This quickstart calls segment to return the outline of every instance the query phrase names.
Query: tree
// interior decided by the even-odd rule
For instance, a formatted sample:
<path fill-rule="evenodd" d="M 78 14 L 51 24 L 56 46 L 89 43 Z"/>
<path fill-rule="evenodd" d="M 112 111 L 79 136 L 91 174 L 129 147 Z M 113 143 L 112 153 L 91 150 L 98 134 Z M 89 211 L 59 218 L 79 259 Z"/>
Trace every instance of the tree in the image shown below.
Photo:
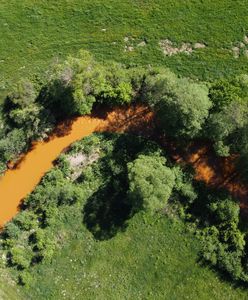
<path fill-rule="evenodd" d="M 237 280 L 241 279 L 243 275 L 242 261 L 245 243 L 244 236 L 237 227 L 237 224 L 231 223 L 225 230 L 213 226 L 205 228 L 202 233 L 202 250 L 201 254 L 204 259 L 209 262 L 213 265 L 217 265 L 221 269 L 229 273 L 231 277 Z"/>
<path fill-rule="evenodd" d="M 237 224 L 239 220 L 239 213 L 240 211 L 238 203 L 237 203 L 230 197 L 226 197 L 228 198 L 220 199 L 216 199 L 209 204 L 208 207 L 210 211 L 214 216 L 218 223 L 219 222 L 226 222 L 230 223 L 233 222 Z"/>
<path fill-rule="evenodd" d="M 132 162 L 128 163 L 128 170 L 129 186 L 130 198 L 132 202 L 132 206 L 134 211 L 138 211 L 139 209 L 143 209 L 147 210 L 154 211 L 161 209 L 165 206 L 172 192 L 173 187 L 175 183 L 175 176 L 173 171 L 169 168 L 165 166 L 166 159 L 160 156 L 152 156 L 140 155 L 137 159 Z"/>
<path fill-rule="evenodd" d="M 53 126 L 54 120 L 50 115 L 48 111 L 38 104 L 32 103 L 26 107 L 13 109 L 9 114 L 9 118 L 13 121 L 15 125 L 24 130 L 27 139 L 34 139 L 45 138 L 48 132 L 50 132 Z"/>
<path fill-rule="evenodd" d="M 63 64 L 56 65 L 49 79 L 49 83 L 40 94 L 39 98 L 42 103 L 44 103 L 45 107 L 50 109 L 56 117 L 60 118 L 65 116 L 89 114 L 91 112 L 93 105 L 96 101 L 110 105 L 121 105 L 129 103 L 133 97 L 133 93 L 131 81 L 128 71 L 122 65 L 115 63 L 109 63 L 106 65 L 102 65 L 94 60 L 93 56 L 86 51 L 81 51 L 77 57 L 69 57 L 65 63 Z"/>
<path fill-rule="evenodd" d="M 105 82 L 99 95 L 100 101 L 112 105 L 121 105 L 130 103 L 132 99 L 133 95 L 131 80 L 127 70 L 122 65 L 115 63 L 111 63 L 104 67 Z"/>
<path fill-rule="evenodd" d="M 214 148 L 218 155 L 223 156 L 228 156 L 231 150 L 233 152 L 240 152 L 242 148 L 245 131 L 246 126 L 248 123 L 247 119 L 248 113 L 248 75 L 242 75 L 235 78 L 218 80 L 211 85 L 209 95 L 211 100 L 213 101 L 213 107 L 208 121 L 206 135 L 214 141 Z"/>
<path fill-rule="evenodd" d="M 228 156 L 231 150 L 235 151 L 239 151 L 240 145 L 241 132 L 242 132 L 247 123 L 248 112 L 248 108 L 247 104 L 240 102 L 232 102 L 226 106 L 219 112 L 212 113 L 208 121 L 207 128 L 207 136 L 211 138 L 214 142 L 215 149 L 218 155 L 223 156 Z"/>
<path fill-rule="evenodd" d="M 203 84 L 193 82 L 185 78 L 184 79 L 178 78 L 170 72 L 169 72 L 148 78 L 146 91 L 148 103 L 154 108 L 161 129 L 164 130 L 167 135 L 177 137 L 194 138 L 199 132 L 207 117 L 212 104 L 208 97 L 208 88 Z"/>
<path fill-rule="evenodd" d="M 19 276 L 19 282 L 21 285 L 25 285 L 27 288 L 30 287 L 30 286 L 33 281 L 33 276 L 28 272 L 30 271 L 25 270 L 21 272 Z"/>
<path fill-rule="evenodd" d="M 25 143 L 29 142 L 31 138 L 32 139 L 37 139 L 42 137 L 46 137 L 46 133 L 50 131 L 53 125 L 54 121 L 49 111 L 48 111 L 39 103 L 36 100 L 37 97 L 35 89 L 32 83 L 26 80 L 21 80 L 17 85 L 14 91 L 7 96 L 5 103 L 5 110 L 7 122 L 10 126 L 11 129 L 18 128 L 22 130 L 25 134 L 26 138 L 24 138 Z"/>
<path fill-rule="evenodd" d="M 238 159 L 237 164 L 239 171 L 243 177 L 247 182 L 248 178 L 248 124 L 246 124 L 239 132 L 239 137 L 240 135 L 239 142 L 239 151 L 240 155 Z"/>
<path fill-rule="evenodd" d="M 209 96 L 213 104 L 213 110 L 216 111 L 220 111 L 226 106 L 230 104 L 231 102 L 240 100 L 239 91 L 240 90 L 238 86 L 237 87 L 237 82 L 236 82 L 223 79 L 216 81 L 210 88 L 209 92 Z"/>
<path fill-rule="evenodd" d="M 23 108 L 27 106 L 32 103 L 34 103 L 37 95 L 34 87 L 32 83 L 28 80 L 22 79 L 24 80 L 19 81 L 15 87 L 14 88 L 13 92 L 8 95 L 5 102 L 5 109 L 7 112 L 13 109 L 18 108 Z"/>
<path fill-rule="evenodd" d="M 27 144 L 26 143 L 26 137 L 24 131 L 20 129 L 15 129 L 11 131 L 10 131 L 5 138 L 0 140 L 0 160 L 1 160 L 5 163 L 8 161 L 13 160 L 22 152 L 26 149 Z"/>
<path fill-rule="evenodd" d="M 10 251 L 10 255 L 12 264 L 22 269 L 26 269 L 30 266 L 32 255 L 32 251 L 26 247 L 18 246 L 13 246 L 11 250 Z"/>
<path fill-rule="evenodd" d="M 213 103 L 213 107 L 212 111 L 214 112 L 218 112 L 223 110 L 223 108 L 227 106 L 233 102 L 245 102 L 247 101 L 248 91 L 248 76 L 246 75 L 242 75 L 240 76 L 235 78 L 229 79 L 221 79 L 214 82 L 211 86 L 209 92 L 209 96 L 211 100 Z"/>
<path fill-rule="evenodd" d="M 184 173 L 182 169 L 178 166 L 177 166 L 173 168 L 173 171 L 175 175 L 175 183 L 174 190 L 178 192 L 183 198 L 187 200 L 188 203 L 192 203 L 197 197 L 197 194 L 194 189 L 192 183 L 192 178 L 188 173 Z"/>
<path fill-rule="evenodd" d="M 39 98 L 46 108 L 49 108 L 57 118 L 79 114 L 88 114 L 90 113 L 97 96 L 102 90 L 105 83 L 105 79 L 102 66 L 95 61 L 92 56 L 86 51 L 80 51 L 78 56 L 74 58 L 72 57 L 68 58 L 65 63 L 56 65 L 52 71 L 46 87 L 41 92 Z"/>

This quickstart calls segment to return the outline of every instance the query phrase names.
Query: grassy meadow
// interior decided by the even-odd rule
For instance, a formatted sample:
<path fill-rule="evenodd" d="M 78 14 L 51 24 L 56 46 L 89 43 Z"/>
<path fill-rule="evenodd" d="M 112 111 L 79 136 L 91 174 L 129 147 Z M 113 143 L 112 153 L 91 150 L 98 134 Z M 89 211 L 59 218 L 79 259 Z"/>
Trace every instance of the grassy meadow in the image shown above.
<path fill-rule="evenodd" d="M 199 242 L 185 229 L 185 225 L 181 221 L 163 216 L 154 217 L 149 214 L 139 213 L 129 221 L 126 231 L 118 233 L 114 238 L 100 242 L 95 240 L 90 233 L 80 221 L 81 215 L 81 209 L 72 208 L 66 209 L 61 220 L 61 227 L 59 234 L 65 238 L 64 244 L 60 251 L 54 257 L 51 264 L 45 264 L 33 269 L 32 274 L 35 280 L 31 287 L 25 291 L 29 299 L 131 299 L 247 299 L 247 292 L 239 288 L 235 288 L 228 282 L 223 282 L 216 273 L 207 268 L 202 267 L 197 261 L 199 248 Z"/>
<path fill-rule="evenodd" d="M 104 61 L 109 59 L 129 64 L 150 64 L 169 67 L 180 74 L 204 79 L 208 79 L 248 72 L 248 58 L 243 54 L 238 58 L 234 58 L 231 48 L 241 42 L 248 31 L 248 11 L 247 4 L 244 0 L 233 1 L 229 0 L 217 1 L 208 0 L 204 1 L 156 0 L 152 1 L 144 0 L 127 0 L 123 1 L 105 0 L 83 1 L 77 0 L 69 1 L 39 0 L 35 1 L 29 0 L 18 1 L 14 0 L 2 0 L 0 4 L 0 22 L 1 32 L 0 55 L 0 80 L 1 96 L 5 93 L 16 80 L 25 76 L 39 81 L 48 65 L 71 54 L 75 54 L 79 49 L 88 49 L 100 60 Z M 183 53 L 171 56 L 165 56 L 158 43 L 164 39 L 168 39 L 179 46 L 182 42 L 197 43 L 203 43 L 207 46 L 203 49 L 198 49 L 189 55 Z M 137 45 L 145 41 L 143 46 Z"/>

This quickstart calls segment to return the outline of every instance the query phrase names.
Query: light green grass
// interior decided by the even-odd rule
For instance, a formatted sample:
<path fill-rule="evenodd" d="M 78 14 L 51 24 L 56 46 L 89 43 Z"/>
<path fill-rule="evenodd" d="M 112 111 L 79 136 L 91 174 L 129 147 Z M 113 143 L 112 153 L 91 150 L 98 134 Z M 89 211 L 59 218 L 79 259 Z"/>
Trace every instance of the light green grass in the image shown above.
<path fill-rule="evenodd" d="M 23 296 L 23 294 L 19 286 L 18 288 L 13 280 L 12 280 L 10 275 L 6 269 L 4 269 L 0 268 L 0 299 L 3 300 L 26 300 L 27 298 Z"/>
<path fill-rule="evenodd" d="M 243 36 L 248 30 L 248 9 L 246 1 L 242 0 L 235 1 L 229 0 L 216 1 L 210 0 L 201 1 L 189 0 L 185 1 L 177 0 L 127 0 L 123 1 L 107 0 L 74 0 L 70 1 L 62 0 L 25 0 L 21 1 L 13 0 L 2 0 L 0 4 L 0 25 L 1 31 L 0 54 L 0 77 L 2 94 L 17 79 L 24 77 L 34 77 L 42 73 L 50 63 L 58 58 L 63 58 L 69 54 L 74 54 L 81 48 L 87 49 L 94 53 L 99 60 L 111 59 L 125 63 L 152 64 L 166 66 L 183 75 L 197 77 L 205 79 L 248 72 L 248 60 L 245 56 L 235 59 L 229 50 L 233 44 L 243 40 Z M 209 47 L 197 51 L 191 55 L 182 54 L 171 57 L 164 57 L 158 45 L 159 41 L 166 38 L 178 43 L 185 42 L 204 42 Z M 124 39 L 127 35 L 133 37 L 134 52 L 124 52 Z M 138 42 L 147 39 L 147 45 L 143 47 L 137 47 Z"/>
<path fill-rule="evenodd" d="M 176 221 L 164 216 L 152 216 L 140 213 L 130 220 L 126 231 L 118 233 L 114 238 L 100 242 L 93 239 L 91 234 L 81 223 L 81 209 L 66 208 L 63 229 L 57 233 L 65 239 L 61 246 L 61 251 L 56 254 L 51 264 L 43 264 L 33 269 L 32 273 L 36 281 L 30 289 L 26 290 L 27 295 L 32 299 L 109 299 L 192 299 L 247 299 L 248 292 L 234 287 L 228 282 L 221 280 L 216 273 L 205 267 L 200 266 L 197 262 L 199 247 L 198 241 L 185 229 L 185 225 L 180 221 Z"/>

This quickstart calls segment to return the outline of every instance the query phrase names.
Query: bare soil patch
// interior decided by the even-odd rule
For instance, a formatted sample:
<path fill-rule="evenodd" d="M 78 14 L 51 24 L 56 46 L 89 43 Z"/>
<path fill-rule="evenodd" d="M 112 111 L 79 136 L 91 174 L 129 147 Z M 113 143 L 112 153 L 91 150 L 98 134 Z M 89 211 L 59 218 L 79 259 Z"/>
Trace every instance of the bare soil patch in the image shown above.
<path fill-rule="evenodd" d="M 198 49 L 202 49 L 206 47 L 207 46 L 203 43 L 198 42 L 194 44 L 188 42 L 184 42 L 180 45 L 177 45 L 170 40 L 168 39 L 164 39 L 166 40 L 161 40 L 159 43 L 159 45 L 166 56 L 170 56 L 175 55 L 180 53 L 184 53 L 188 55 L 192 53 L 194 50 Z"/>

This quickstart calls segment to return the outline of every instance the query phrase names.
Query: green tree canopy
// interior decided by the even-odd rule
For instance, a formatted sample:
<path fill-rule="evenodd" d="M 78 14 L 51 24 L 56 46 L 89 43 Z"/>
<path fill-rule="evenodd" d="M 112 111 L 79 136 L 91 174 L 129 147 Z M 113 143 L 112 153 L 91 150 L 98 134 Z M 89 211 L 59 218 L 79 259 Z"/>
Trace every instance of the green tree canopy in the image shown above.
<path fill-rule="evenodd" d="M 173 187 L 175 183 L 175 176 L 173 171 L 165 165 L 166 159 L 160 156 L 152 156 L 140 155 L 137 159 L 132 162 L 128 163 L 128 167 L 129 189 L 133 207 L 134 211 L 141 209 L 149 210 L 154 211 L 161 209 L 165 206 L 172 192 Z"/>
<path fill-rule="evenodd" d="M 48 78 L 49 83 L 42 92 L 40 96 L 41 100 L 55 115 L 59 117 L 77 114 L 89 114 L 95 101 L 96 94 L 97 96 L 103 88 L 105 81 L 103 69 L 93 58 L 87 51 L 81 51 L 77 57 L 70 57 L 64 62 L 66 63 L 56 65 L 49 79 Z"/>
<path fill-rule="evenodd" d="M 193 82 L 185 78 L 184 79 L 178 78 L 170 72 L 165 72 L 165 73 L 150 77 L 147 78 L 147 86 L 146 90 L 148 102 L 154 107 L 160 126 L 165 132 L 168 135 L 176 137 L 182 137 L 191 138 L 197 135 L 201 129 L 204 122 L 207 117 L 212 104 L 208 97 L 208 88 L 203 84 Z"/>
<path fill-rule="evenodd" d="M 232 102 L 226 106 L 219 112 L 212 113 L 208 121 L 207 130 L 207 136 L 211 138 L 214 142 L 215 149 L 217 153 L 221 156 L 228 156 L 230 151 L 230 150 L 239 151 L 240 145 L 240 139 L 242 139 L 242 134 L 243 130 L 247 123 L 248 111 L 248 107 L 246 103 L 238 102 Z"/>
<path fill-rule="evenodd" d="M 248 77 L 247 75 L 243 75 L 238 77 L 230 79 L 224 79 L 218 80 L 211 85 L 209 92 L 209 96 L 211 100 L 213 103 L 213 111 L 221 111 L 224 107 L 228 106 L 231 102 L 247 102 L 248 92 Z"/>

